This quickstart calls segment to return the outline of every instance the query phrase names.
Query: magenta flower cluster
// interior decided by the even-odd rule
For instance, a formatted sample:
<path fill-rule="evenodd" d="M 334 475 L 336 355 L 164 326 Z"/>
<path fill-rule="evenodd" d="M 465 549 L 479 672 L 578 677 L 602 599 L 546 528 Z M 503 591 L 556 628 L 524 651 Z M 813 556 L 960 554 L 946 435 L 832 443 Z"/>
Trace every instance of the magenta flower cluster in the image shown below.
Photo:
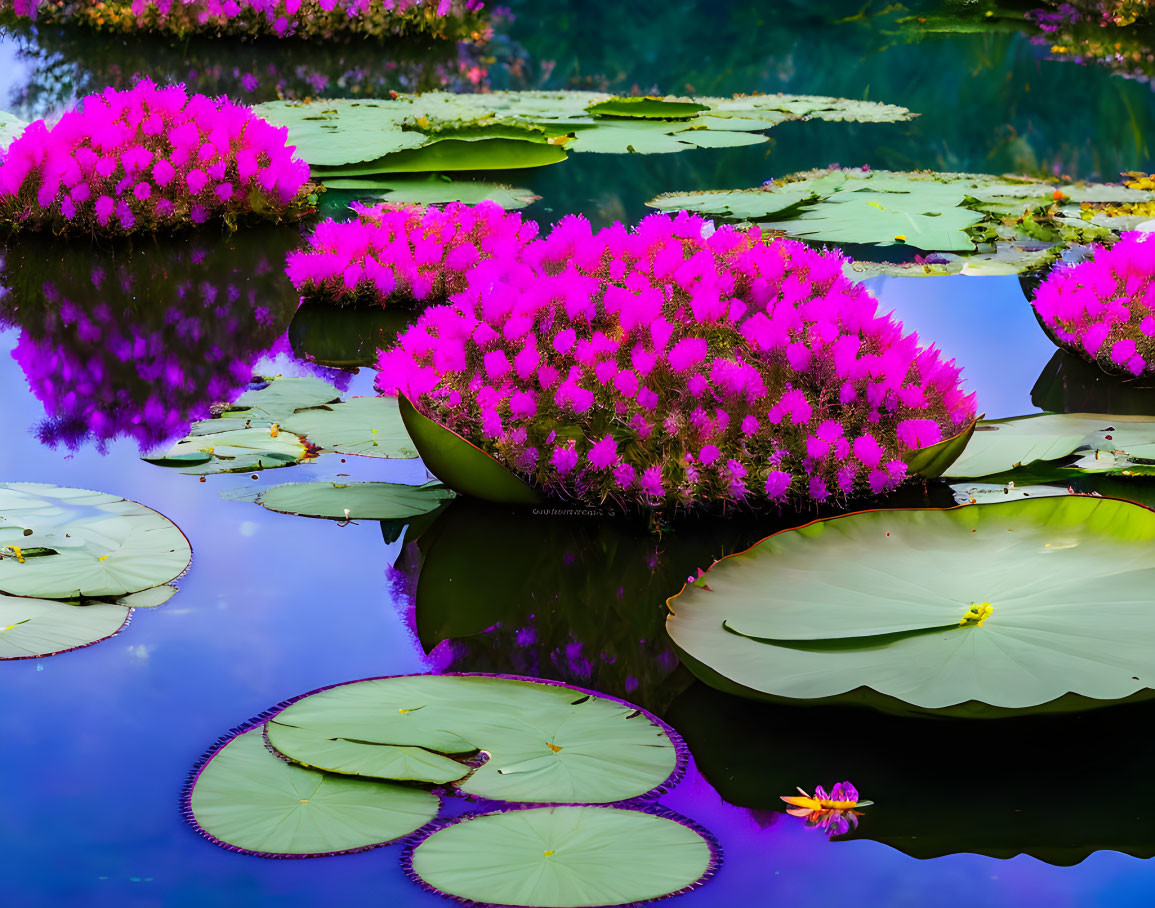
<path fill-rule="evenodd" d="M 281 37 L 296 34 L 308 37 L 329 37 L 345 24 L 348 30 L 376 34 L 404 33 L 422 17 L 439 20 L 478 12 L 484 5 L 482 0 L 313 0 L 108 0 L 98 3 L 93 0 L 66 0 L 47 3 L 42 0 L 10 0 L 12 12 L 18 17 L 36 19 L 42 15 L 50 22 L 76 22 L 125 32 L 133 25 L 140 28 L 163 26 L 179 35 L 197 31 L 228 33 L 267 33 Z"/>
<path fill-rule="evenodd" d="M 686 213 L 673 217 L 650 215 L 631 230 L 619 223 L 595 233 L 582 217 L 565 217 L 546 238 L 527 244 L 516 258 L 485 259 L 468 273 L 468 286 L 446 305 L 429 308 L 393 349 L 380 354 L 379 391 L 404 394 L 423 412 L 484 448 L 536 487 L 556 496 L 664 508 L 724 502 L 823 502 L 894 489 L 908 474 L 903 455 L 956 433 L 974 417 L 974 400 L 959 388 L 959 369 L 878 311 L 875 298 L 843 275 L 843 260 L 793 241 L 766 238 L 759 229 L 719 228 Z"/>
<path fill-rule="evenodd" d="M 1155 240 L 1151 233 L 1128 232 L 1111 248 L 1096 247 L 1092 258 L 1072 266 L 1059 264 L 1038 289 L 1033 300 L 1035 311 L 1048 333 L 1057 344 L 1111 372 L 1136 376 L 1155 369 Z"/>
<path fill-rule="evenodd" d="M 289 255 L 285 271 L 296 288 L 306 297 L 343 304 L 367 299 L 384 303 L 442 300 L 465 289 L 469 273 L 483 261 L 517 259 L 525 245 L 536 237 L 538 226 L 491 204 L 473 207 L 453 202 L 442 209 L 384 205 L 366 207 L 353 203 L 359 218 L 345 222 L 323 221 L 311 237 L 309 248 Z"/>
<path fill-rule="evenodd" d="M 287 129 L 274 127 L 239 104 L 186 93 L 182 85 L 162 88 L 146 79 L 127 91 L 108 90 L 88 97 L 51 127 L 42 119 L 31 124 L 7 148 L 0 163 L 0 221 L 10 226 L 49 229 L 54 232 L 121 233 L 203 223 L 215 217 L 231 223 L 250 213 L 275 219 L 302 208 L 310 169 L 285 144 Z"/>

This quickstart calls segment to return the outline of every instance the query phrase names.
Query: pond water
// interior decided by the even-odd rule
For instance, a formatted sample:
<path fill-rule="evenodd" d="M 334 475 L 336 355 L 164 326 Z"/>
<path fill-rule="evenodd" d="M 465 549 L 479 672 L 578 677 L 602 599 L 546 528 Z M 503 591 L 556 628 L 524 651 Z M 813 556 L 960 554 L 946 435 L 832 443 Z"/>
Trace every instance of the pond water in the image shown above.
<path fill-rule="evenodd" d="M 562 680 L 631 700 L 656 712 L 686 736 L 694 759 L 686 779 L 660 802 L 710 829 L 725 851 L 723 868 L 700 888 L 677 898 L 685 906 L 836 903 L 896 906 L 1149 905 L 1155 881 L 1155 807 L 1144 792 L 1143 731 L 1155 716 L 1146 704 L 1010 725 L 883 716 L 862 710 L 754 705 L 710 690 L 677 664 L 662 629 L 664 603 L 690 571 L 779 529 L 782 521 L 699 522 L 658 541 L 642 527 L 583 518 L 547 518 L 456 500 L 421 534 L 363 520 L 350 525 L 273 513 L 226 492 L 302 480 L 350 478 L 419 483 L 428 477 L 420 463 L 324 454 L 314 462 L 275 470 L 196 477 L 141 461 L 140 441 L 179 435 L 213 400 L 244 387 L 251 375 L 311 375 L 333 384 L 334 395 L 372 394 L 372 370 L 340 371 L 302 358 L 327 319 L 314 313 L 307 338 L 293 292 L 275 264 L 301 240 L 298 228 L 279 228 L 250 243 L 202 237 L 135 252 L 32 246 L 7 250 L 8 294 L 0 300 L 0 479 L 109 491 L 145 503 L 171 518 L 192 542 L 194 562 L 163 609 L 139 609 L 117 637 L 56 657 L 7 662 L 0 670 L 1 902 L 14 908 L 360 904 L 447 905 L 405 878 L 396 846 L 336 857 L 273 861 L 226 851 L 199 837 L 180 812 L 182 786 L 200 756 L 218 737 L 282 700 L 343 680 L 428 671 L 499 671 Z M 646 199 L 666 190 L 754 186 L 771 177 L 836 162 L 880 168 L 1065 173 L 1083 180 L 1154 168 L 1155 98 L 1150 85 L 1091 66 L 1052 61 L 1025 34 L 1007 30 L 927 36 L 892 31 L 851 3 L 515 3 L 499 25 L 480 82 L 494 88 L 585 86 L 665 92 L 788 91 L 885 100 L 923 113 L 910 124 L 791 123 L 777 128 L 769 146 L 650 156 L 590 156 L 508 178 L 543 197 L 524 214 L 545 221 L 580 211 L 599 224 L 642 216 Z M 1036 324 L 1018 277 L 873 278 L 868 286 L 907 326 L 957 359 L 988 418 L 1064 408 L 1044 393 L 1055 350 Z M 84 42 L 48 31 L 0 40 L 0 106 L 28 116 L 48 115 L 76 95 L 146 72 L 242 97 L 241 76 L 290 64 L 270 49 L 166 48 L 139 40 Z M 454 58 L 435 73 L 419 54 L 393 65 L 294 46 L 292 79 L 338 97 L 354 69 L 381 66 L 378 88 L 475 86 Z M 856 833 L 836 841 L 780 811 L 779 794 L 852 778 L 880 813 L 875 834 L 869 808 Z M 187 274 L 238 298 L 204 311 L 229 329 L 210 340 L 219 357 L 165 327 L 154 310 Z M 46 322 L 22 293 L 50 278 L 67 285 L 104 334 L 86 340 Z M 112 328 L 162 337 L 164 370 L 149 384 L 115 371 Z M 107 406 L 107 440 L 81 437 L 93 413 L 67 391 L 98 374 L 121 393 Z M 378 320 L 334 319 L 330 344 L 362 362 L 382 328 Z M 119 288 L 93 288 L 94 267 L 125 278 Z M 932 500 L 951 501 L 941 483 Z"/>

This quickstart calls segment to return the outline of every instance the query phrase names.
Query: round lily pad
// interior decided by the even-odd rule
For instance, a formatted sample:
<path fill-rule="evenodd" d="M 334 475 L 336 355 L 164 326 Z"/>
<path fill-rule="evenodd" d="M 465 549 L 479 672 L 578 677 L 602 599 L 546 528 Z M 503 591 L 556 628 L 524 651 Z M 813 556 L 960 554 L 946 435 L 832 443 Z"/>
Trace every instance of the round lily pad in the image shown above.
<path fill-rule="evenodd" d="M 378 482 L 307 482 L 284 484 L 268 488 L 257 495 L 256 502 L 273 511 L 311 517 L 344 520 L 364 519 L 377 520 L 400 520 L 434 511 L 455 494 L 440 483 L 431 483 L 420 486 Z"/>
<path fill-rule="evenodd" d="M 295 465 L 308 457 L 308 450 L 297 435 L 267 427 L 248 427 L 230 425 L 231 420 L 212 420 L 213 425 L 222 425 L 224 431 L 207 434 L 193 434 L 179 441 L 164 453 L 141 458 L 154 465 L 176 468 L 187 474 L 200 475 L 218 473 L 245 472 Z"/>
<path fill-rule="evenodd" d="M 1101 702 L 1119 700 L 1155 685 L 1155 511 L 1122 501 L 1070 494 L 938 510 L 877 510 L 823 520 L 772 536 L 745 552 L 725 558 L 671 600 L 667 629 L 695 673 L 712 685 L 746 695 L 808 700 L 830 697 L 865 688 L 923 709 L 941 709 L 971 702 L 1012 709 L 1039 707 L 1070 693 Z"/>
<path fill-rule="evenodd" d="M 282 711 L 266 729 L 270 744 L 291 760 L 313 767 L 356 775 L 440 782 L 448 764 L 431 756 L 465 756 L 483 750 L 489 759 L 459 784 L 461 791 L 478 797 L 536 803 L 609 803 L 637 797 L 662 786 L 683 769 L 685 758 L 675 732 L 653 717 L 625 702 L 564 685 L 495 675 L 418 675 L 371 679 L 343 684 L 305 695 Z M 398 748 L 419 748 L 437 776 L 423 776 Z M 393 775 L 401 764 L 406 775 Z"/>
<path fill-rule="evenodd" d="M 408 872 L 420 882 L 441 893 L 471 903 L 539 908 L 570 908 L 634 904 L 670 896 L 693 888 L 715 871 L 720 853 L 708 837 L 683 818 L 615 808 L 584 806 L 552 806 L 472 816 L 435 831 L 407 851 L 403 861 Z"/>
<path fill-rule="evenodd" d="M 129 620 L 130 610 L 116 604 L 77 605 L 31 598 L 0 595 L 0 661 L 35 658 L 52 655 L 84 647 L 108 638 L 119 632 Z"/>
<path fill-rule="evenodd" d="M 333 452 L 387 458 L 415 458 L 417 454 L 404 427 L 395 398 L 381 397 L 353 397 L 348 400 L 299 411 L 287 417 L 281 425 L 281 429 L 304 437 L 319 448 Z"/>
<path fill-rule="evenodd" d="M 191 547 L 181 531 L 164 516 L 138 503 L 109 494 L 36 483 L 0 483 L 0 555 L 0 591 L 13 595 L 60 599 L 84 597 L 122 596 L 167 583 L 182 574 L 191 561 Z"/>
<path fill-rule="evenodd" d="M 439 809 L 439 799 L 427 791 L 392 784 L 339 777 L 289 764 L 272 755 L 265 747 L 260 726 L 238 734 L 214 752 L 194 776 L 185 808 L 190 820 L 203 835 L 228 849 L 272 857 L 308 857 L 362 850 L 395 841 L 431 821 Z"/>

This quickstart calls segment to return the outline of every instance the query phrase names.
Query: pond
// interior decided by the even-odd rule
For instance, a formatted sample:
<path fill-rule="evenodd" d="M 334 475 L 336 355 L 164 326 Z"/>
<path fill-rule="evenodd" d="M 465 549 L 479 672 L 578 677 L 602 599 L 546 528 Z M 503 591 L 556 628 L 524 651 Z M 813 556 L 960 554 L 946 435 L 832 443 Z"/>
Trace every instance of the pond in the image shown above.
<path fill-rule="evenodd" d="M 529 797 L 524 802 L 623 802 L 656 788 L 655 815 L 673 812 L 706 831 L 723 856 L 712 874 L 676 897 L 678 905 L 857 903 L 894 906 L 1147 905 L 1155 882 L 1155 806 L 1146 790 L 1142 729 L 1155 717 L 1155 703 L 1127 690 L 1109 708 L 1027 712 L 1013 718 L 959 718 L 861 705 L 743 698 L 698 680 L 671 640 L 666 604 L 698 570 L 782 530 L 838 513 L 831 507 L 699 515 L 654 532 L 644 519 L 566 504 L 561 514 L 458 497 L 416 517 L 319 519 L 271 510 L 257 495 L 286 482 L 423 484 L 434 477 L 418 458 L 366 456 L 378 440 L 296 449 L 292 417 L 279 419 L 256 459 L 244 448 L 233 472 L 216 472 L 230 439 L 189 460 L 149 463 L 227 403 L 291 386 L 313 405 L 376 395 L 373 363 L 415 315 L 305 303 L 284 273 L 285 255 L 308 247 L 308 229 L 295 224 L 223 232 L 219 226 L 127 244 L 18 236 L 5 247 L 0 283 L 0 503 L 7 482 L 101 491 L 147 505 L 177 525 L 192 547 L 192 563 L 161 608 L 137 607 L 119 632 L 86 647 L 0 666 L 0 765 L 7 783 L 0 824 L 6 906 L 136 908 L 224 905 L 316 906 L 332 899 L 411 906 L 450 904 L 409 877 L 400 846 L 280 861 L 219 847 L 189 821 L 187 786 L 218 743 L 292 698 L 349 681 L 403 675 L 489 673 L 556 681 L 634 704 L 684 737 L 690 762 L 621 797 Z M 390 92 L 566 90 L 705 97 L 784 92 L 898 104 L 920 115 L 897 123 L 807 118 L 774 126 L 769 142 L 651 154 L 573 154 L 557 165 L 452 174 L 521 187 L 540 198 L 520 213 L 547 226 L 580 212 L 596 227 L 637 222 L 660 193 L 737 189 L 832 165 L 870 170 L 1021 174 L 1058 181 L 1118 182 L 1121 172 L 1155 172 L 1153 66 L 1067 55 L 1040 37 L 1026 6 L 919 2 L 907 8 L 857 3 L 518 3 L 493 11 L 487 40 L 385 45 L 103 36 L 68 25 L 8 26 L 0 37 L 0 105 L 25 120 L 56 115 L 78 97 L 148 76 L 247 104 L 297 98 L 388 97 Z M 1155 398 L 1142 382 L 1126 385 L 1054 347 L 1028 303 L 1038 279 L 1012 272 L 901 277 L 901 269 L 861 275 L 880 307 L 958 363 L 986 421 L 1046 412 L 1155 416 Z M 780 797 L 846 780 L 872 802 L 843 835 L 789 816 Z M 1014 478 L 977 485 L 991 470 L 904 486 L 871 507 L 942 508 L 974 497 L 1013 498 Z M 1150 503 L 1145 478 L 1082 472 L 1017 480 Z M 488 793 L 443 799 L 441 820 L 518 800 Z M 331 191 L 324 213 L 351 216 Z M 855 568 L 839 562 L 814 583 Z M 1141 21 L 1127 40 L 1153 34 Z M 638 848 L 637 867 L 658 859 Z M 913 247 L 890 258 L 915 263 Z"/>

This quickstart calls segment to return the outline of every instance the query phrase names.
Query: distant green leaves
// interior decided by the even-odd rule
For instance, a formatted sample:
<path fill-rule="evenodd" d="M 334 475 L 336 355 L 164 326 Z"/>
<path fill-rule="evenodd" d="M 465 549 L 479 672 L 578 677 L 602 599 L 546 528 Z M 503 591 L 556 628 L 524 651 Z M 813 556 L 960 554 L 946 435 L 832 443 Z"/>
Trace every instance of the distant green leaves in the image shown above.
<path fill-rule="evenodd" d="M 811 118 L 889 123 L 910 118 L 910 112 L 900 107 L 834 98 L 785 95 L 763 95 L 692 99 L 643 97 L 614 97 L 597 92 L 494 92 L 478 94 L 429 93 L 385 99 L 268 102 L 254 108 L 261 117 L 289 129 L 289 142 L 311 166 L 314 178 L 329 180 L 376 174 L 507 169 L 542 166 L 564 160 L 569 151 L 600 153 L 668 153 L 694 148 L 727 147 L 765 142 L 764 130 L 785 121 Z"/>
<path fill-rule="evenodd" d="M 1060 246 L 1114 237 L 1110 229 L 1085 217 L 1081 203 L 1143 202 L 1155 199 L 1155 193 L 1112 184 L 1062 183 L 1019 177 L 927 172 L 902 173 L 862 170 L 834 170 L 795 174 L 754 189 L 662 194 L 647 204 L 660 210 L 689 210 L 705 215 L 752 222 L 795 238 L 821 243 L 910 247 L 938 255 L 914 264 L 861 263 L 868 273 L 1014 273 L 1047 263 Z"/>

